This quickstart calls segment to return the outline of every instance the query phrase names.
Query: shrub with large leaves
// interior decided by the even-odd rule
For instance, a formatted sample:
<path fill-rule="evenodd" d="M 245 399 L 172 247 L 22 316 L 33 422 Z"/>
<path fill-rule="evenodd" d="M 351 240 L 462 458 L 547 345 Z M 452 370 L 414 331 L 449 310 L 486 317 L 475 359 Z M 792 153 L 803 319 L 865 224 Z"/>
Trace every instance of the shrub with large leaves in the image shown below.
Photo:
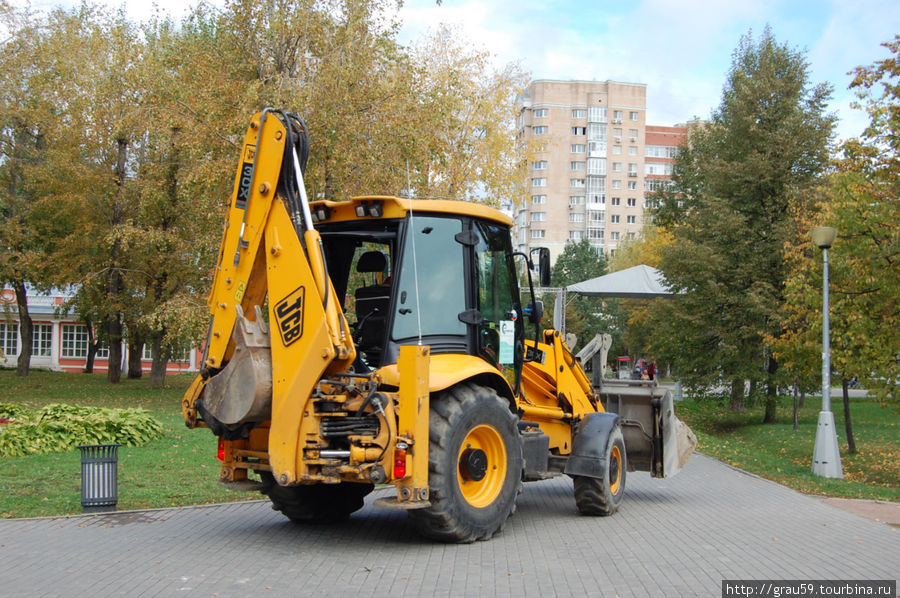
<path fill-rule="evenodd" d="M 81 444 L 110 444 L 115 443 L 131 446 L 139 446 L 162 435 L 163 431 L 162 424 L 143 409 L 132 408 L 124 409 L 86 407 L 61 404 L 52 404 L 36 410 L 27 409 L 19 405 L 0 403 L 0 421 L 7 421 L 0 425 L 0 457 L 67 451 Z"/>

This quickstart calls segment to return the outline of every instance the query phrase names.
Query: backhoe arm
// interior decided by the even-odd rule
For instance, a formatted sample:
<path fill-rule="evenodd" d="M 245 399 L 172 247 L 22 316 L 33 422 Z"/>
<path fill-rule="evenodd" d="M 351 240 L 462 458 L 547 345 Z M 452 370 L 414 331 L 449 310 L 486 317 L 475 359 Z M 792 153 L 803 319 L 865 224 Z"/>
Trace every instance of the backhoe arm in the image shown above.
<path fill-rule="evenodd" d="M 350 331 L 327 273 L 320 237 L 312 226 L 302 175 L 307 149 L 305 125 L 296 116 L 268 109 L 254 116 L 246 134 L 209 297 L 210 324 L 201 374 L 184 396 L 183 409 L 188 426 L 196 426 L 200 417 L 216 433 L 229 439 L 242 437 L 252 425 L 273 419 L 270 442 L 280 445 L 287 461 L 296 462 L 297 443 L 303 403 L 325 371 L 345 370 L 356 357 Z M 281 462 L 277 466 L 292 478 L 296 465 Z M 273 418 L 273 414 L 288 409 L 294 416 Z M 268 297 L 268 324 L 262 313 Z M 285 405 L 287 396 L 293 397 L 290 407 Z"/>

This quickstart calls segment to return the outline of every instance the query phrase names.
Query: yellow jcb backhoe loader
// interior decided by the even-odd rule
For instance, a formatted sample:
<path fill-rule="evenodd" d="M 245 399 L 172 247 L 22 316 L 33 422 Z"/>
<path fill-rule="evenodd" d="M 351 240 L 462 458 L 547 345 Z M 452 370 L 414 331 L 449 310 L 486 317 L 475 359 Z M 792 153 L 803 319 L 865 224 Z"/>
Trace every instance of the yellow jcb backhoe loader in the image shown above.
<path fill-rule="evenodd" d="M 219 439 L 220 481 L 236 488 L 257 489 L 270 498 L 274 507 L 296 522 L 338 520 L 363 507 L 363 499 L 378 484 L 393 484 L 397 494 L 376 500 L 378 506 L 405 509 L 425 536 L 455 543 L 491 538 L 514 511 L 523 482 L 567 474 L 573 478 L 576 507 L 584 514 L 609 515 L 617 510 L 624 494 L 626 471 L 646 470 L 658 478 L 675 474 L 690 453 L 689 435 L 674 416 L 669 395 L 659 388 L 621 389 L 613 396 L 598 395 L 556 330 L 540 330 L 542 305 L 534 299 L 530 257 L 512 250 L 509 219 L 499 211 L 474 203 L 373 196 L 338 202 L 308 201 L 302 178 L 309 149 L 306 127 L 297 116 L 269 108 L 254 116 L 245 137 L 209 300 L 210 324 L 201 373 L 187 391 L 182 406 L 188 427 L 209 427 Z M 525 262 L 530 300 L 523 306 L 516 271 Z M 543 285 L 547 284 L 549 257 L 546 248 L 537 254 Z M 627 408 L 627 417 L 608 411 L 611 403 Z M 251 469 L 262 481 L 248 479 Z"/>

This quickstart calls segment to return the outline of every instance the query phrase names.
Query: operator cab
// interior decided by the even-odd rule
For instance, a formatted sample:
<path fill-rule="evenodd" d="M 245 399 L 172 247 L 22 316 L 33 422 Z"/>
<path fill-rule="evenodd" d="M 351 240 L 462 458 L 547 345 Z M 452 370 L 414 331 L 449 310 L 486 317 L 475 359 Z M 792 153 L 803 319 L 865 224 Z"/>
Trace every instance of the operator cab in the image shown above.
<path fill-rule="evenodd" d="M 338 298 L 351 325 L 358 354 L 354 370 L 364 372 L 397 362 L 400 346 L 412 344 L 430 345 L 433 354 L 450 353 L 479 355 L 501 369 L 510 369 L 510 380 L 517 379 L 524 350 L 524 324 L 508 228 L 500 223 L 464 215 L 450 215 L 419 212 L 404 218 L 372 218 L 317 223 L 323 241 L 327 266 Z"/>

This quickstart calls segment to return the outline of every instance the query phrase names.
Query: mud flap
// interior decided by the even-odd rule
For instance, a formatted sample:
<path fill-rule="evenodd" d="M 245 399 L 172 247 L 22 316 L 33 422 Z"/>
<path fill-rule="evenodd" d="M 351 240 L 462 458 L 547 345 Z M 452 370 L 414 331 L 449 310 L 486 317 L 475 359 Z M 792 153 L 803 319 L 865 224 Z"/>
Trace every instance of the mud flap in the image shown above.
<path fill-rule="evenodd" d="M 619 425 L 619 416 L 610 412 L 588 413 L 575 427 L 574 434 L 572 452 L 566 463 L 564 473 L 571 476 L 580 476 L 601 479 L 606 479 L 606 452 L 610 436 L 615 428 Z"/>

